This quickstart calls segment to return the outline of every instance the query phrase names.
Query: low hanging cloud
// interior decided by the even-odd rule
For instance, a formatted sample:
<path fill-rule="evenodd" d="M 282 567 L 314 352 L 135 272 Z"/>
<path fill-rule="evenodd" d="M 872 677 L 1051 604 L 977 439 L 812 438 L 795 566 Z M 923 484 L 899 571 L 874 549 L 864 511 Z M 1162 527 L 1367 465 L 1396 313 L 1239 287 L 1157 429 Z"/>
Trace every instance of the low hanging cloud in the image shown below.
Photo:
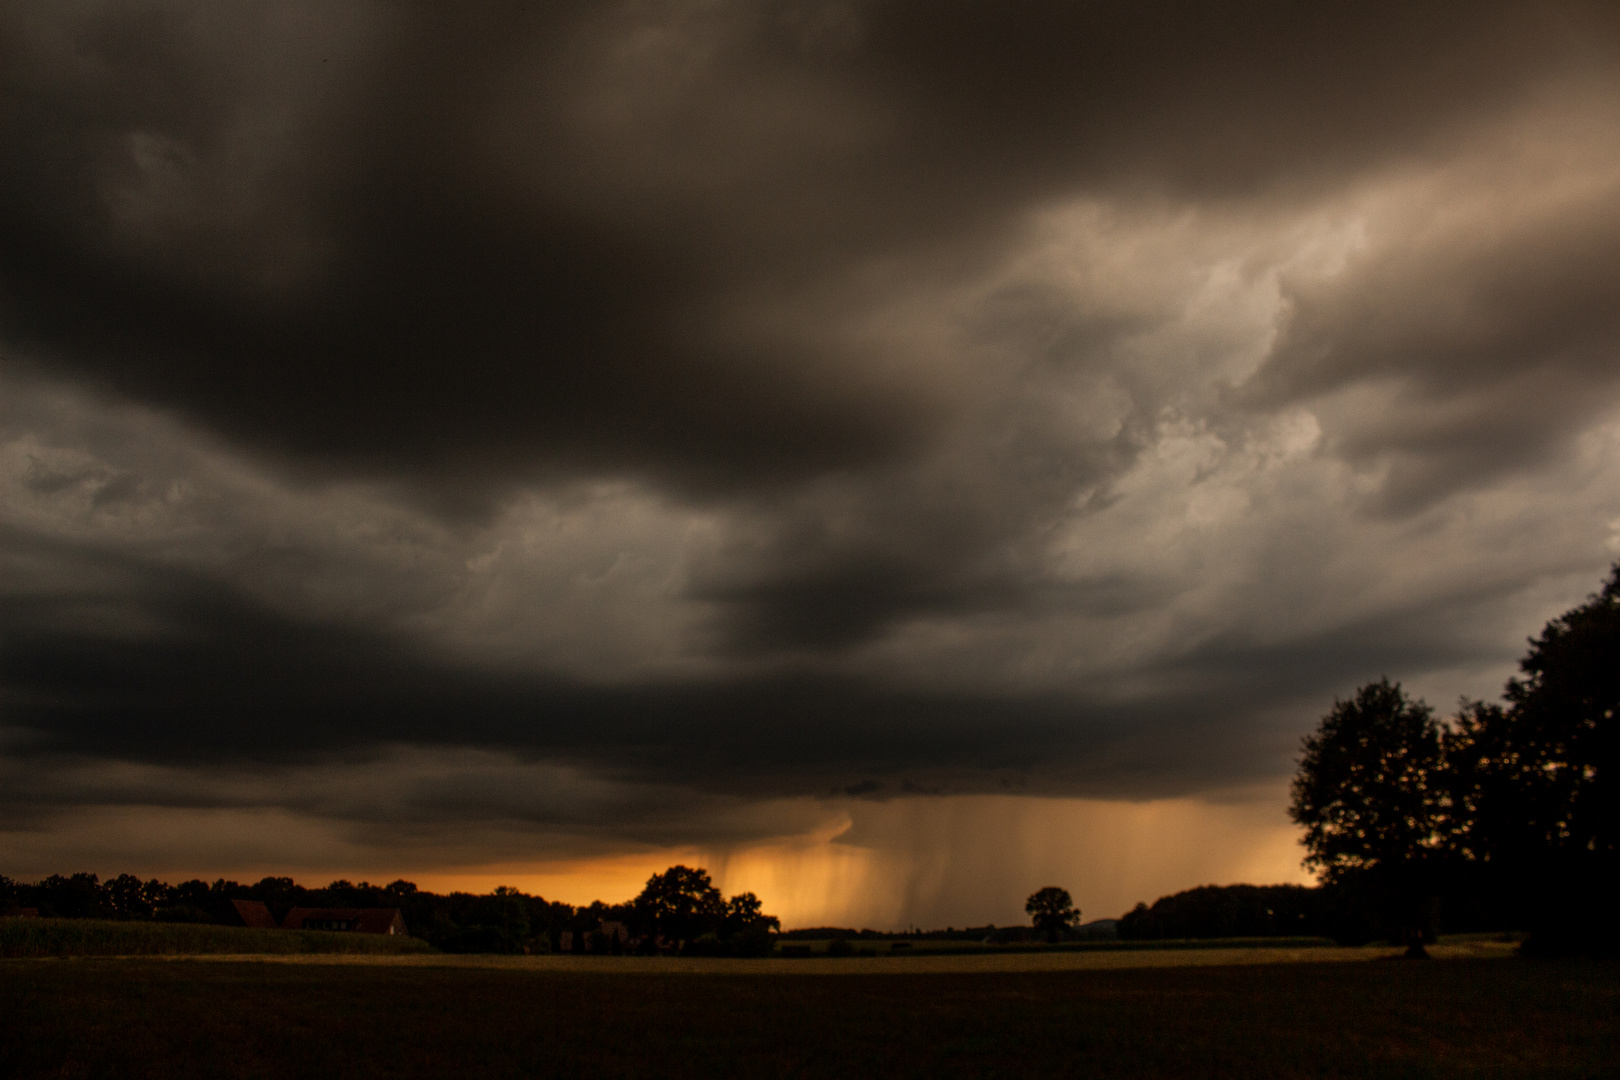
<path fill-rule="evenodd" d="M 1279 783 L 1305 731 L 1335 697 L 1387 672 L 1437 702 L 1496 692 L 1529 632 L 1589 591 L 1620 550 L 1620 134 L 1620 24 L 1609 4 L 1247 5 L 876 2 L 508 4 L 103 3 L 14 3 L 0 19 L 0 745 L 6 828 L 67 837 L 100 814 L 288 815 L 386 861 L 407 824 L 418 847 L 463 865 L 656 849 L 724 852 L 819 835 L 838 807 L 949 798 L 1192 800 Z"/>

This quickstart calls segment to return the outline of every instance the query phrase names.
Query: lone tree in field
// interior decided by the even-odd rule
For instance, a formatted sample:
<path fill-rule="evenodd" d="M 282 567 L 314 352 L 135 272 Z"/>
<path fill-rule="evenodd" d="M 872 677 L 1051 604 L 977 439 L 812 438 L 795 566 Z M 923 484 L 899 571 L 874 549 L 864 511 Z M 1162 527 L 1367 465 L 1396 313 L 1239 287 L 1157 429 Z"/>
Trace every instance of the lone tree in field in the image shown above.
<path fill-rule="evenodd" d="M 1046 934 L 1049 942 L 1057 944 L 1064 930 L 1078 923 L 1081 912 L 1073 906 L 1070 894 L 1064 889 L 1054 886 L 1047 886 L 1028 896 L 1025 907 L 1026 913 L 1030 914 L 1035 927 Z"/>
<path fill-rule="evenodd" d="M 1408 699 L 1399 685 L 1384 679 L 1361 687 L 1350 701 L 1337 701 L 1314 734 L 1303 741 L 1303 755 L 1292 788 L 1291 818 L 1305 827 L 1306 865 L 1318 869 L 1325 883 L 1372 893 L 1412 957 L 1427 956 L 1422 942 L 1430 932 L 1432 883 L 1445 842 L 1445 780 L 1440 727 L 1426 703 Z"/>

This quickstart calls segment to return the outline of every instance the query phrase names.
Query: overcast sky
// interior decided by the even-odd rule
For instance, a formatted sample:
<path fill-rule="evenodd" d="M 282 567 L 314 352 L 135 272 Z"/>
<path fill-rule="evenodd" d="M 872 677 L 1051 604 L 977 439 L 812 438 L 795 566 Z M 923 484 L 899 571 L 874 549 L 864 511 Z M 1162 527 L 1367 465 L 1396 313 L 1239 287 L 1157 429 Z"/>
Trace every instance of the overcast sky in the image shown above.
<path fill-rule="evenodd" d="M 1585 597 L 1620 552 L 1620 10 L 1610 3 L 1112 3 L 930 0 L 637 0 L 633 2 L 8 0 L 0 35 L 0 871 L 395 877 L 448 884 L 534 883 L 569 901 L 622 890 L 675 857 L 701 860 L 799 920 L 1014 921 L 1026 893 L 1057 878 L 1095 915 L 1205 881 L 1301 879 L 1284 805 L 1299 739 L 1339 697 L 1387 673 L 1444 711 L 1461 695 L 1493 697 L 1542 622 Z"/>

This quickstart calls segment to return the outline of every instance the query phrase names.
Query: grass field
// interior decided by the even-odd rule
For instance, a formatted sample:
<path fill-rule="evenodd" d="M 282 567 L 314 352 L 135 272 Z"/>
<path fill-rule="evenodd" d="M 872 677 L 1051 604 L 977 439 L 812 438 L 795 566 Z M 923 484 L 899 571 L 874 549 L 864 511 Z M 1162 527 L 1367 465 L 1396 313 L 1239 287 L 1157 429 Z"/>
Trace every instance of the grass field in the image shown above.
<path fill-rule="evenodd" d="M 264 962 L 327 965 L 375 965 L 480 968 L 586 974 L 751 975 L 869 975 L 1118 970 L 1130 968 L 1360 962 L 1393 959 L 1405 950 L 1391 946 L 1286 948 L 1207 942 L 1200 948 L 1080 951 L 1071 950 L 879 955 L 874 957 L 712 958 L 563 955 L 515 956 L 484 954 L 286 954 L 251 957 Z M 1430 948 L 1436 959 L 1513 958 L 1516 944 L 1483 939 L 1442 944 Z M 207 959 L 246 958 L 223 955 Z"/>
<path fill-rule="evenodd" d="M 1620 970 L 1614 964 L 1513 959 L 1313 964 L 1309 963 L 1074 971 L 860 975 L 712 975 L 696 978 L 622 970 L 616 975 L 528 966 L 129 960 L 0 961 L 0 1076 L 11 1077 L 675 1077 L 1245 1077 L 1613 1077 L 1620 1059 Z"/>
<path fill-rule="evenodd" d="M 383 935 L 309 931 L 262 930 L 211 925 L 79 919 L 0 919 L 0 957 L 111 956 L 230 954 L 308 954 L 331 953 L 402 954 L 431 952 L 427 944 L 412 938 Z"/>
<path fill-rule="evenodd" d="M 1294 949 L 1334 945 L 1332 939 L 1321 937 L 1255 937 L 1257 938 L 1109 940 L 1078 941 L 1049 944 L 1041 942 L 989 943 L 978 941 L 911 939 L 845 939 L 852 948 L 873 955 L 964 955 L 1029 953 L 1205 949 L 1214 941 L 1230 947 Z M 813 955 L 825 953 L 834 939 L 794 939 L 781 941 L 777 947 L 808 947 Z"/>

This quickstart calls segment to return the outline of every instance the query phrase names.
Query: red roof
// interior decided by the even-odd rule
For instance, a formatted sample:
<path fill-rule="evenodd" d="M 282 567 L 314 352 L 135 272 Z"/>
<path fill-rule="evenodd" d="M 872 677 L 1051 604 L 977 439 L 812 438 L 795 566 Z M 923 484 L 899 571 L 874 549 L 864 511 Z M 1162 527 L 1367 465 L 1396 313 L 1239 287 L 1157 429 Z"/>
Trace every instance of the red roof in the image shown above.
<path fill-rule="evenodd" d="M 403 935 L 408 933 L 399 909 L 387 908 L 299 908 L 292 909 L 282 924 L 283 929 L 323 929 L 370 933 Z"/>
<path fill-rule="evenodd" d="M 278 928 L 278 924 L 265 904 L 259 901 L 233 899 L 231 902 L 244 925 L 251 928 L 274 929 Z"/>

